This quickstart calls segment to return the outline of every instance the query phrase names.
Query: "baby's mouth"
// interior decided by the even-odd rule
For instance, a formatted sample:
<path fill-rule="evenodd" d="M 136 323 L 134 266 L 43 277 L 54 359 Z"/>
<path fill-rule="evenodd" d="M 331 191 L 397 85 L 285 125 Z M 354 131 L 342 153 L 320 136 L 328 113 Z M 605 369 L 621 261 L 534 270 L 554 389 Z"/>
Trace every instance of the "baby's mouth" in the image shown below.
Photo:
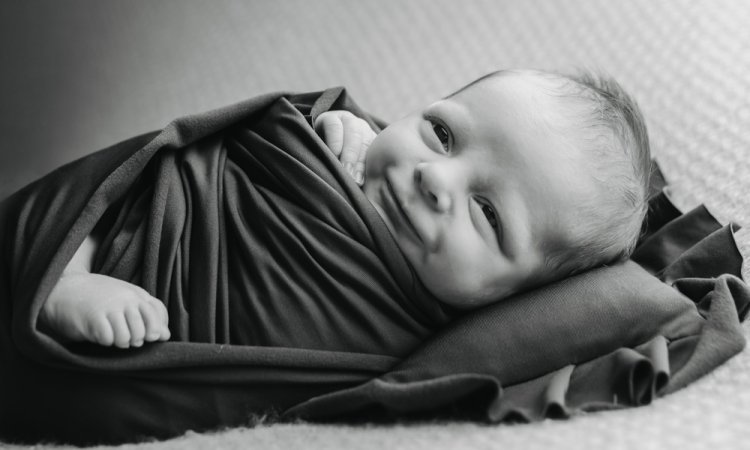
<path fill-rule="evenodd" d="M 415 239 L 420 242 L 425 243 L 411 220 L 408 214 L 403 208 L 402 203 L 389 179 L 384 176 L 384 183 L 387 191 L 387 195 L 383 195 L 384 199 L 384 203 L 388 203 L 387 207 L 388 211 L 393 218 L 395 218 L 399 225 L 408 229 Z"/>

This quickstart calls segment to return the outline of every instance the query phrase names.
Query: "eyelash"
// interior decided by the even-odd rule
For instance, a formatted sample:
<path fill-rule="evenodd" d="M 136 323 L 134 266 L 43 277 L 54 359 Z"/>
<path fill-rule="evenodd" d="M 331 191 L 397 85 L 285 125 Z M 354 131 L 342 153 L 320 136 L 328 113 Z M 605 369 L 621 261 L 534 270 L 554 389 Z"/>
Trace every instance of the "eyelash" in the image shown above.
<path fill-rule="evenodd" d="M 447 127 L 438 122 L 434 119 L 430 117 L 425 117 L 430 123 L 433 131 L 442 145 L 443 149 L 446 153 L 450 153 L 450 148 L 451 136 L 450 132 Z M 442 130 L 442 133 L 437 130 Z"/>
<path fill-rule="evenodd" d="M 482 212 L 485 216 L 491 227 L 496 231 L 499 227 L 499 223 L 497 217 L 497 215 L 492 207 L 488 204 L 483 202 L 479 202 L 480 207 Z"/>

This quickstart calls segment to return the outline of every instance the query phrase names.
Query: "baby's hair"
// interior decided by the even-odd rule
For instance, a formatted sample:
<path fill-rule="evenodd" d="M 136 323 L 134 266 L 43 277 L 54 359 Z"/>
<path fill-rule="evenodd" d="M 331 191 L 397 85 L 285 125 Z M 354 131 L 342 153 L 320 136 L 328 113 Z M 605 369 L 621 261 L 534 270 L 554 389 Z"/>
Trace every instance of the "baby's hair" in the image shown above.
<path fill-rule="evenodd" d="M 576 213 L 579 220 L 567 234 L 569 239 L 554 239 L 546 244 L 546 275 L 540 277 L 550 281 L 584 271 L 591 268 L 625 260 L 632 254 L 641 232 L 648 206 L 649 180 L 652 169 L 648 135 L 644 119 L 637 104 L 614 79 L 605 75 L 583 72 L 572 74 L 532 70 L 502 70 L 485 75 L 453 93 L 449 97 L 489 78 L 514 74 L 530 74 L 538 77 L 551 95 L 561 99 L 562 124 L 549 124 L 559 132 L 565 143 L 594 154 L 594 158 L 586 158 L 594 184 L 600 194 L 579 205 Z"/>
<path fill-rule="evenodd" d="M 601 194 L 600 198 L 591 198 L 577 210 L 579 218 L 577 229 L 572 230 L 575 242 L 550 253 L 546 265 L 561 277 L 580 272 L 599 265 L 616 263 L 629 258 L 637 243 L 647 211 L 650 176 L 652 169 L 649 140 L 645 121 L 636 102 L 615 80 L 607 75 L 581 72 L 577 74 L 551 74 L 563 81 L 558 92 L 562 98 L 573 101 L 565 102 L 566 116 L 574 121 L 583 123 L 584 130 L 577 139 L 575 133 L 569 133 L 572 143 L 580 145 L 595 153 L 595 158 L 588 158 L 594 182 Z M 580 127 L 580 123 L 572 126 Z"/>

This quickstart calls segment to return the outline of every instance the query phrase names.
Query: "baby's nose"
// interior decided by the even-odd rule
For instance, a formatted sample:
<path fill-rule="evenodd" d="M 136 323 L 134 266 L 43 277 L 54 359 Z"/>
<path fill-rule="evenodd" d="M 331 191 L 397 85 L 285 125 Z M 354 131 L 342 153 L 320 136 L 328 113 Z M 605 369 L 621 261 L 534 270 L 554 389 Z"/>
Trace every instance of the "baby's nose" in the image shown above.
<path fill-rule="evenodd" d="M 452 199 L 445 179 L 441 175 L 440 170 L 434 164 L 426 163 L 420 163 L 415 167 L 414 174 L 414 180 L 423 198 L 430 207 L 438 212 L 449 212 L 452 206 Z"/>

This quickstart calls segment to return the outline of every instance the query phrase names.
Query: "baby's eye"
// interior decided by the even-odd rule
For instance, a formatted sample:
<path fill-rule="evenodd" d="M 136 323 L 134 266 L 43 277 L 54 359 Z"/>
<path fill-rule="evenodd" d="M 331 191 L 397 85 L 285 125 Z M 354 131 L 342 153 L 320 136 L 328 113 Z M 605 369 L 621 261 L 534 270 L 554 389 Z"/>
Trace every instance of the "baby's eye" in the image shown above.
<path fill-rule="evenodd" d="M 485 204 L 481 206 L 482 210 L 490 225 L 493 229 L 497 229 L 498 227 L 498 222 L 497 217 L 493 209 L 488 205 Z"/>
<path fill-rule="evenodd" d="M 438 123 L 432 122 L 432 128 L 438 139 L 442 145 L 444 150 L 448 153 L 450 151 L 449 146 L 450 135 L 446 128 Z"/>

